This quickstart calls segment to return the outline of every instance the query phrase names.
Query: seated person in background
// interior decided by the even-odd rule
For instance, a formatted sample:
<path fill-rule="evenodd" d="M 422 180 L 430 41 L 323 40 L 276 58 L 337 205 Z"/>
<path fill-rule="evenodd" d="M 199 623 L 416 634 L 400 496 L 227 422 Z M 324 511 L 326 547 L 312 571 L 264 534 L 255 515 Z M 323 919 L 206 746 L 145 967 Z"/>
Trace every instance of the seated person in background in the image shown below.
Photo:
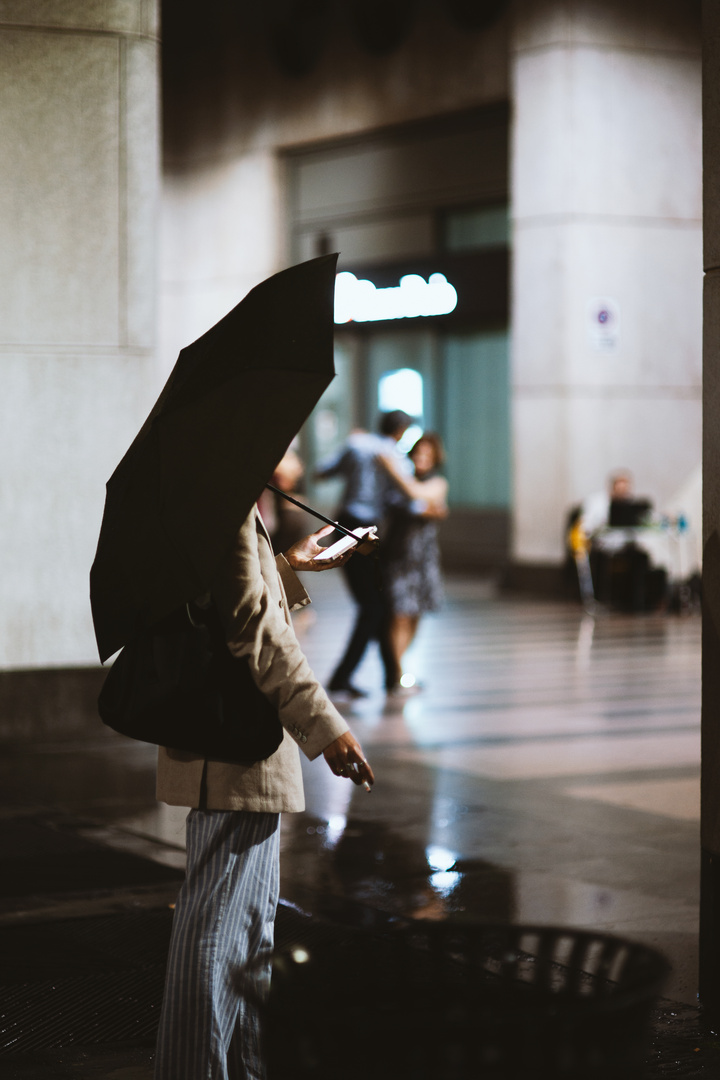
<path fill-rule="evenodd" d="M 569 541 L 577 562 L 583 551 L 589 551 L 590 567 L 595 598 L 622 610 L 634 611 L 651 610 L 661 604 L 665 591 L 665 572 L 653 567 L 643 541 L 639 535 L 628 531 L 642 526 L 649 522 L 652 507 L 650 501 L 634 497 L 632 475 L 626 470 L 618 470 L 609 477 L 608 491 L 589 497 L 582 505 L 580 515 L 570 532 Z"/>
<path fill-rule="evenodd" d="M 633 481 L 631 473 L 626 470 L 618 470 L 610 475 L 608 482 L 608 489 L 604 492 L 599 492 L 587 498 L 582 505 L 578 525 L 585 537 L 590 540 L 596 533 L 610 525 L 611 504 L 618 502 L 631 502 L 633 498 Z"/>

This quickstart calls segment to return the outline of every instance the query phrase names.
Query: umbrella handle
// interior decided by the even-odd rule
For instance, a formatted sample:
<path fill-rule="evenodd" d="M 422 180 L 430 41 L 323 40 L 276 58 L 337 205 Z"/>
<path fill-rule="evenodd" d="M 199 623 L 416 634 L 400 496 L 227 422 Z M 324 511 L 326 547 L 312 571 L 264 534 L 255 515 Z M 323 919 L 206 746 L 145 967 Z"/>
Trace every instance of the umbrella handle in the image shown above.
<path fill-rule="evenodd" d="M 266 483 L 266 487 L 273 492 L 327 524 L 333 525 L 339 532 L 357 541 L 359 539 L 357 535 L 347 528 L 289 495 L 270 483 Z"/>

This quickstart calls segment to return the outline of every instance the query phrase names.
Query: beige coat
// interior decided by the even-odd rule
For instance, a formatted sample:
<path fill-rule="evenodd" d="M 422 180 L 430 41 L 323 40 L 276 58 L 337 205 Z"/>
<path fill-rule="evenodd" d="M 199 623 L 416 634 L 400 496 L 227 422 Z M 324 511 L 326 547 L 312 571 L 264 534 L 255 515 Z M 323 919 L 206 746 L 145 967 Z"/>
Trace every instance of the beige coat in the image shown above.
<path fill-rule="evenodd" d="M 157 798 L 169 804 L 219 810 L 243 810 L 271 812 L 299 811 L 305 809 L 298 745 L 311 761 L 349 728 L 314 676 L 293 632 L 290 611 L 310 603 L 309 597 L 282 554 L 274 557 L 270 539 L 255 508 L 242 525 L 235 548 L 211 589 L 225 627 L 229 647 L 235 655 L 248 657 L 251 672 L 259 688 L 274 703 L 285 731 L 280 747 L 269 759 L 249 765 L 226 764 L 189 753 L 160 747 L 158 761 Z"/>

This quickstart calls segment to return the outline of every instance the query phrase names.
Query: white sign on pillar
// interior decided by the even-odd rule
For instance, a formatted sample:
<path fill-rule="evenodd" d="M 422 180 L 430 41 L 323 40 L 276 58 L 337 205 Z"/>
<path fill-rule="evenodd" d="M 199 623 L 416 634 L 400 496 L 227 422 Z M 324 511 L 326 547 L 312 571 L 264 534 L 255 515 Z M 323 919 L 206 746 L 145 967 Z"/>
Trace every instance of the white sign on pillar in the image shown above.
<path fill-rule="evenodd" d="M 606 354 L 618 352 L 620 344 L 620 315 L 618 302 L 608 297 L 593 297 L 588 303 L 587 321 L 588 335 L 590 343 L 595 350 Z"/>

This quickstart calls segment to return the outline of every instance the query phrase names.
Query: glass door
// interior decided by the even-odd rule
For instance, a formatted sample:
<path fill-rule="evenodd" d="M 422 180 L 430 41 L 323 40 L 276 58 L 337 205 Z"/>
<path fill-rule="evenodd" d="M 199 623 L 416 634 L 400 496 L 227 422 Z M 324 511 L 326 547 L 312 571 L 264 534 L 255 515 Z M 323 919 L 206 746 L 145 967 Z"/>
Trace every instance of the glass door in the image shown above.
<path fill-rule="evenodd" d="M 509 508 L 511 500 L 510 405 L 508 332 L 505 328 L 491 331 L 476 331 L 446 336 L 442 344 L 442 416 L 440 426 L 447 450 L 447 473 L 451 506 L 470 508 Z"/>
<path fill-rule="evenodd" d="M 372 335 L 368 338 L 366 352 L 366 412 L 369 427 L 375 429 L 379 412 L 402 409 L 414 418 L 416 423 L 403 440 L 400 448 L 408 448 L 424 428 L 433 428 L 437 421 L 436 395 L 437 349 L 437 336 L 430 331 L 421 330 Z"/>

